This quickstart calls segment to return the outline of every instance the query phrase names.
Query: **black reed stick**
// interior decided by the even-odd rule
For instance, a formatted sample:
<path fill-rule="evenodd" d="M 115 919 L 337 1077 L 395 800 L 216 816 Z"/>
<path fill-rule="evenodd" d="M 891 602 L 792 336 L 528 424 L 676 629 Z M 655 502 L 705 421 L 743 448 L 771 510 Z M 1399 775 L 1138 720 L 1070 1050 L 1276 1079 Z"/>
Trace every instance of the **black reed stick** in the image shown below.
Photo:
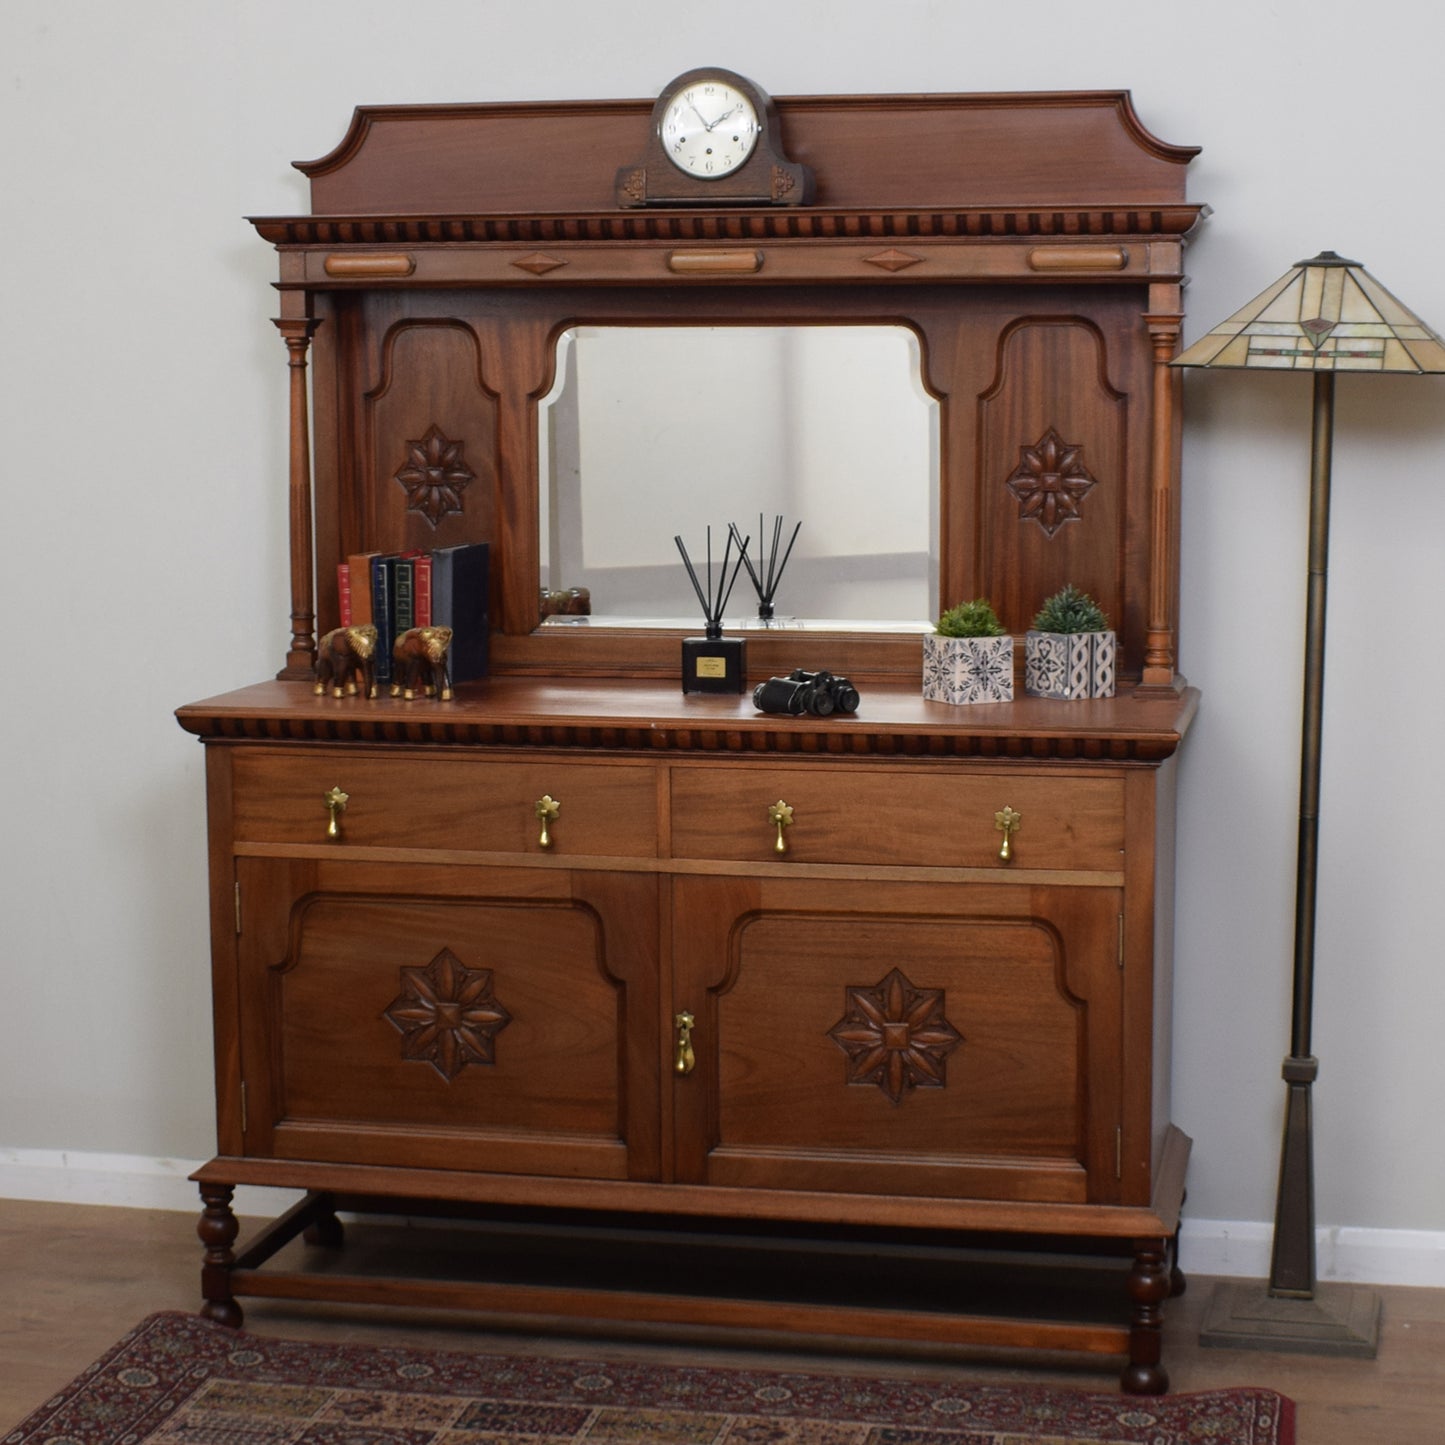
<path fill-rule="evenodd" d="M 779 561 L 779 550 L 784 519 L 778 514 L 774 522 L 771 554 L 760 555 L 759 562 L 762 572 L 761 577 L 744 550 L 743 557 L 748 573 L 759 599 L 758 616 L 766 620 L 773 618 L 775 594 L 801 526 L 801 520 L 796 524 L 786 549 Z M 759 533 L 761 538 L 764 532 L 763 517 L 759 516 Z M 731 532 L 736 535 L 738 531 L 736 524 L 730 524 Z"/>
<path fill-rule="evenodd" d="M 723 616 L 740 568 L 746 563 L 751 573 L 751 564 L 747 562 L 747 549 L 750 539 L 738 536 L 736 527 L 730 524 L 716 590 L 714 592 L 711 528 L 707 527 L 707 587 L 704 589 L 680 535 L 675 536 L 675 541 L 703 611 L 707 638 L 714 639 L 721 636 Z M 735 538 L 738 546 L 737 560 L 732 560 L 732 549 Z"/>

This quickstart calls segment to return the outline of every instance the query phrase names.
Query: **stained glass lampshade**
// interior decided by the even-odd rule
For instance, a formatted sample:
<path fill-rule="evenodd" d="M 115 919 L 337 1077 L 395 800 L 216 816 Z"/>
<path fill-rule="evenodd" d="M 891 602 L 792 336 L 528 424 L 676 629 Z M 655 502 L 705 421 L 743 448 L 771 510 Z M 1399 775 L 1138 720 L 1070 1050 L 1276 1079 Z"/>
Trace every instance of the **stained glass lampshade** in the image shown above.
<path fill-rule="evenodd" d="M 1297 264 L 1287 274 L 1176 357 L 1173 365 L 1190 367 L 1369 372 L 1445 373 L 1445 342 L 1358 264 L 1329 251 Z"/>

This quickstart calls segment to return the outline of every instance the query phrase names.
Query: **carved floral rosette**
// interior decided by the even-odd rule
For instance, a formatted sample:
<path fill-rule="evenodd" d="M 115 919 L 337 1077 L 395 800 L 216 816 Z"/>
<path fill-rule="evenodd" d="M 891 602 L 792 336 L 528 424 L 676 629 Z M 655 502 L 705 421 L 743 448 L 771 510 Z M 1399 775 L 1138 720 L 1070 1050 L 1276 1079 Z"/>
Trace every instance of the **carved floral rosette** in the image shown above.
<path fill-rule="evenodd" d="M 923 697 L 928 700 L 958 705 L 988 702 L 1013 701 L 1014 637 L 962 638 L 930 634 L 923 637 Z"/>
<path fill-rule="evenodd" d="M 1042 632 L 1030 629 L 1025 637 L 1025 690 L 1027 694 L 1057 699 L 1101 698 L 1115 696 L 1116 634 L 1112 631 L 1064 634 Z"/>

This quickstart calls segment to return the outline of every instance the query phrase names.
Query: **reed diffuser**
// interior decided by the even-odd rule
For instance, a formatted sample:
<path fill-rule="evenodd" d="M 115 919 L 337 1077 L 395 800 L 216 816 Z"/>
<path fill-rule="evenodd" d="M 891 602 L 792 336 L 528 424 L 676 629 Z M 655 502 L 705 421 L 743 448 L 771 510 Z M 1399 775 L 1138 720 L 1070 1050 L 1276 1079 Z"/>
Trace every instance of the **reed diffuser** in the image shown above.
<path fill-rule="evenodd" d="M 756 569 L 747 554 L 736 524 L 730 524 L 731 533 L 741 544 L 743 562 L 758 597 L 758 618 L 766 623 L 774 618 L 774 597 L 801 526 L 801 521 L 796 523 L 785 550 L 780 553 L 781 540 L 784 518 L 779 514 L 774 521 L 771 553 L 760 550 Z M 759 515 L 759 549 L 763 547 L 764 528 L 763 517 Z"/>
<path fill-rule="evenodd" d="M 703 612 L 705 636 L 684 638 L 682 644 L 682 692 L 742 693 L 745 683 L 745 638 L 722 636 L 722 620 L 733 586 L 746 558 L 749 539 L 737 536 L 736 527 L 730 527 L 715 586 L 711 532 L 707 527 L 706 588 L 679 534 L 675 541 Z"/>

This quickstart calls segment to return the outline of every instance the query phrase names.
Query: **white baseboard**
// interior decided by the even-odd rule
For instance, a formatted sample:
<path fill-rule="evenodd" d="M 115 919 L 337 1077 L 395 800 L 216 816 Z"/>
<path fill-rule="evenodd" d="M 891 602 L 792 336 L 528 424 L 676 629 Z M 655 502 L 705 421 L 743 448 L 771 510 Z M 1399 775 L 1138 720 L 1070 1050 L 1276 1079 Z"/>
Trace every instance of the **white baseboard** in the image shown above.
<path fill-rule="evenodd" d="M 200 1162 L 75 1151 L 0 1148 L 0 1198 L 199 1212 L 198 1192 L 188 1177 Z M 1336 1227 L 1317 1230 L 1317 1278 L 1326 1281 L 1445 1287 L 1445 1232 Z M 1181 1230 L 1180 1263 L 1186 1274 L 1254 1278 L 1268 1277 L 1273 1226 L 1266 1222 L 1188 1219 Z M 266 1218 L 280 1213 L 299 1197 L 296 1191 L 241 1187 L 236 1192 L 234 1208 L 239 1215 Z"/>
<path fill-rule="evenodd" d="M 1316 1229 L 1316 1274 L 1317 1280 L 1445 1288 L 1445 1232 L 1341 1226 Z M 1269 1276 L 1274 1225 L 1265 1222 L 1186 1219 L 1180 1234 L 1180 1264 L 1186 1274 L 1262 1278 Z"/>
<path fill-rule="evenodd" d="M 200 1214 L 198 1187 L 188 1177 L 202 1161 L 76 1151 L 0 1148 L 0 1201 L 7 1199 L 156 1209 Z M 240 1216 L 268 1218 L 281 1213 L 300 1197 L 299 1191 L 275 1190 L 244 1186 L 237 1189 L 232 1206 Z"/>

